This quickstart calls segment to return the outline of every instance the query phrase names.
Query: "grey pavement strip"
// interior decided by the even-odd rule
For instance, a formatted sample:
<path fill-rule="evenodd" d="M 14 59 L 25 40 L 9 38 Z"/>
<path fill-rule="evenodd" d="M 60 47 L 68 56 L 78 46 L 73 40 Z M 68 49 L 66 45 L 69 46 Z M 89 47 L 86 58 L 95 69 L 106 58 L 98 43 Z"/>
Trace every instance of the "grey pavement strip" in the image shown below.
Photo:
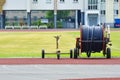
<path fill-rule="evenodd" d="M 52 80 L 67 79 L 71 79 L 76 78 L 74 79 L 83 78 L 100 78 L 107 77 L 105 78 L 110 77 L 120 77 L 120 65 L 0 65 L 0 79 L 3 80 Z"/>

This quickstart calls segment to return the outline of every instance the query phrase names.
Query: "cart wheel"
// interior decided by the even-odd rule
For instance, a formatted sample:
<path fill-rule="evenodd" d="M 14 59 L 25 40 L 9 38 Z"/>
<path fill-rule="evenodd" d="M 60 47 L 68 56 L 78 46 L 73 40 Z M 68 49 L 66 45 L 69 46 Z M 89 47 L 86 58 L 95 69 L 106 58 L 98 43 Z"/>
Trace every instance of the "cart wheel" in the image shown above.
<path fill-rule="evenodd" d="M 77 49 L 75 47 L 74 52 L 74 59 L 77 59 L 78 58 Z"/>
<path fill-rule="evenodd" d="M 105 49 L 103 52 L 103 56 L 107 55 L 106 54 Z"/>
<path fill-rule="evenodd" d="M 57 59 L 60 59 L 60 50 L 57 50 L 56 55 L 57 53 Z"/>
<path fill-rule="evenodd" d="M 43 48 L 42 50 L 42 57 L 44 60 L 45 56 L 45 52 Z"/>
<path fill-rule="evenodd" d="M 87 52 L 86 54 L 89 59 L 91 56 L 91 52 Z"/>
<path fill-rule="evenodd" d="M 104 43 L 103 55 L 104 56 L 106 56 L 106 44 Z"/>
<path fill-rule="evenodd" d="M 109 48 L 107 48 L 106 57 L 107 59 L 111 58 L 111 49 Z"/>
<path fill-rule="evenodd" d="M 73 56 L 73 52 L 71 48 L 70 50 L 70 58 L 74 57 Z"/>
<path fill-rule="evenodd" d="M 77 56 L 79 56 L 79 48 L 77 48 Z"/>
<path fill-rule="evenodd" d="M 60 59 L 60 54 L 57 54 L 57 59 Z"/>

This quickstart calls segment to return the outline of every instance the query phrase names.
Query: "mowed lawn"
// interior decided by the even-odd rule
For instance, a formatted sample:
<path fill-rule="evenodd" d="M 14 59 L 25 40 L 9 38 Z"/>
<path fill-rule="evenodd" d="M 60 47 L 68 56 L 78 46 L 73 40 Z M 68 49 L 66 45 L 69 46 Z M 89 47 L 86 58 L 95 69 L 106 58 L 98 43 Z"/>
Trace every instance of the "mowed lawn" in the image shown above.
<path fill-rule="evenodd" d="M 54 36 L 59 35 L 61 35 L 59 42 L 59 47 L 62 53 L 69 53 L 70 48 L 71 49 L 74 49 L 75 45 L 76 36 L 77 37 L 81 36 L 79 31 L 50 31 L 42 32 L 44 31 L 35 32 L 37 31 L 27 32 L 22 31 L 20 32 L 0 32 L 0 57 L 3 58 L 16 58 L 17 56 L 17 58 L 21 57 L 19 58 L 30 57 L 41 57 L 41 50 L 44 49 L 48 53 L 55 53 L 56 51 L 56 38 L 55 40 Z M 118 31 L 114 31 L 112 32 L 111 33 L 111 40 L 113 45 L 112 48 L 112 57 L 120 57 L 120 32 Z M 93 52 L 92 57 L 103 57 L 102 53 L 98 54 L 96 53 L 95 55 Z M 53 56 L 46 56 L 49 57 L 56 57 L 56 55 L 51 55 Z M 63 55 L 63 57 L 69 57 L 69 55 Z M 84 55 L 83 53 L 82 57 L 86 57 L 85 53 Z"/>

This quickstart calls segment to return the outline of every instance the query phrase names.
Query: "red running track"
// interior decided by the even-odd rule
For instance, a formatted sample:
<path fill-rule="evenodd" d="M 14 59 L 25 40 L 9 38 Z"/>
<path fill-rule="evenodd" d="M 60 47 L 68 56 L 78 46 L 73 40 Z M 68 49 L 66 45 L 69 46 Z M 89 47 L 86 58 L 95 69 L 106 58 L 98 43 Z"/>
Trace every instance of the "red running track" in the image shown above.
<path fill-rule="evenodd" d="M 15 64 L 19 65 L 22 64 L 20 65 L 25 64 L 91 64 L 96 65 L 100 64 L 107 65 L 120 64 L 120 58 L 113 58 L 109 59 L 103 58 L 88 58 L 90 59 L 86 58 L 75 59 L 63 58 L 59 59 L 59 60 L 55 58 L 47 58 L 43 59 L 39 58 L 1 58 L 0 61 L 0 65 L 17 65 Z"/>

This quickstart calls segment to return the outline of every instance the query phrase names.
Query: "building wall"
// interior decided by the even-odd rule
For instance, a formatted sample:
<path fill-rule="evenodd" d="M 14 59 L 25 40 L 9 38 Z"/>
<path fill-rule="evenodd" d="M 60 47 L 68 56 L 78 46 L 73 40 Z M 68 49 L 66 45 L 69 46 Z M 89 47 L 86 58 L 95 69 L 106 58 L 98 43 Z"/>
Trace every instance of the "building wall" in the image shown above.
<path fill-rule="evenodd" d="M 94 14 L 92 15 L 93 17 L 95 13 L 95 16 L 98 15 L 98 23 L 101 24 L 99 23 L 104 23 L 113 24 L 114 22 L 114 18 L 118 18 L 118 12 L 119 6 L 118 2 L 115 2 L 115 0 L 105 0 L 105 3 L 104 0 L 98 0 L 98 9 L 96 10 L 88 10 L 88 1 L 90 0 L 78 0 L 77 2 L 73 2 L 76 0 L 64 0 L 62 1 L 64 2 L 60 2 L 63 0 L 57 0 L 58 1 L 57 4 L 57 10 L 80 10 L 81 12 L 81 22 L 86 25 L 88 25 L 89 19 L 88 20 L 89 16 L 88 15 Z M 18 18 L 25 16 L 26 19 L 27 17 L 27 13 L 36 10 L 34 11 L 47 10 L 54 10 L 54 0 L 36 0 L 38 2 L 35 2 L 35 0 L 10 0 L 6 0 L 6 2 L 3 7 L 3 10 L 6 11 L 11 11 L 11 13 L 6 13 L 7 17 L 6 15 L 7 19 L 8 17 L 12 17 L 17 16 L 16 13 L 12 14 L 12 11 L 23 11 L 26 13 L 22 14 L 22 12 L 19 12 L 19 14 Z M 33 15 L 37 16 L 41 14 L 40 13 L 36 13 Z M 120 1 L 120 0 L 117 0 L 119 1 Z M 101 12 L 102 10 L 102 14 Z M 104 2 L 101 2 L 102 1 Z"/>
<path fill-rule="evenodd" d="M 104 23 L 109 24 L 112 26 L 114 26 L 112 24 L 114 21 L 114 0 L 106 0 L 106 9 L 105 7 L 106 11 L 106 22 Z"/>
<path fill-rule="evenodd" d="M 3 8 L 3 10 L 27 10 L 28 8 L 32 10 L 53 10 L 54 8 L 54 0 L 48 1 L 50 0 L 38 0 L 38 2 L 34 2 L 33 0 L 11 0 L 13 1 L 9 0 L 6 0 L 6 2 Z M 74 0 L 64 0 L 64 2 L 60 2 L 60 0 L 58 0 L 57 5 L 58 3 L 57 8 L 59 10 L 75 10 L 79 9 L 83 10 L 83 5 L 84 7 L 83 2 L 85 0 L 78 0 L 78 2 L 74 2 Z"/>
<path fill-rule="evenodd" d="M 114 2 L 114 18 L 118 18 L 119 17 L 118 13 L 119 15 L 119 6 L 118 2 Z M 119 0 L 119 1 L 120 1 L 120 0 Z"/>
<path fill-rule="evenodd" d="M 106 19 L 105 17 L 106 15 L 105 5 L 106 3 L 105 2 L 101 2 L 100 5 L 100 11 L 101 9 L 100 14 L 101 17 L 100 18 L 100 23 L 105 23 Z"/>
<path fill-rule="evenodd" d="M 6 1 L 3 7 L 3 10 L 26 10 L 27 9 L 27 5 L 25 4 L 27 4 L 27 0 L 6 0 Z"/>
<path fill-rule="evenodd" d="M 120 19 L 120 0 L 118 2 L 118 16 Z"/>

